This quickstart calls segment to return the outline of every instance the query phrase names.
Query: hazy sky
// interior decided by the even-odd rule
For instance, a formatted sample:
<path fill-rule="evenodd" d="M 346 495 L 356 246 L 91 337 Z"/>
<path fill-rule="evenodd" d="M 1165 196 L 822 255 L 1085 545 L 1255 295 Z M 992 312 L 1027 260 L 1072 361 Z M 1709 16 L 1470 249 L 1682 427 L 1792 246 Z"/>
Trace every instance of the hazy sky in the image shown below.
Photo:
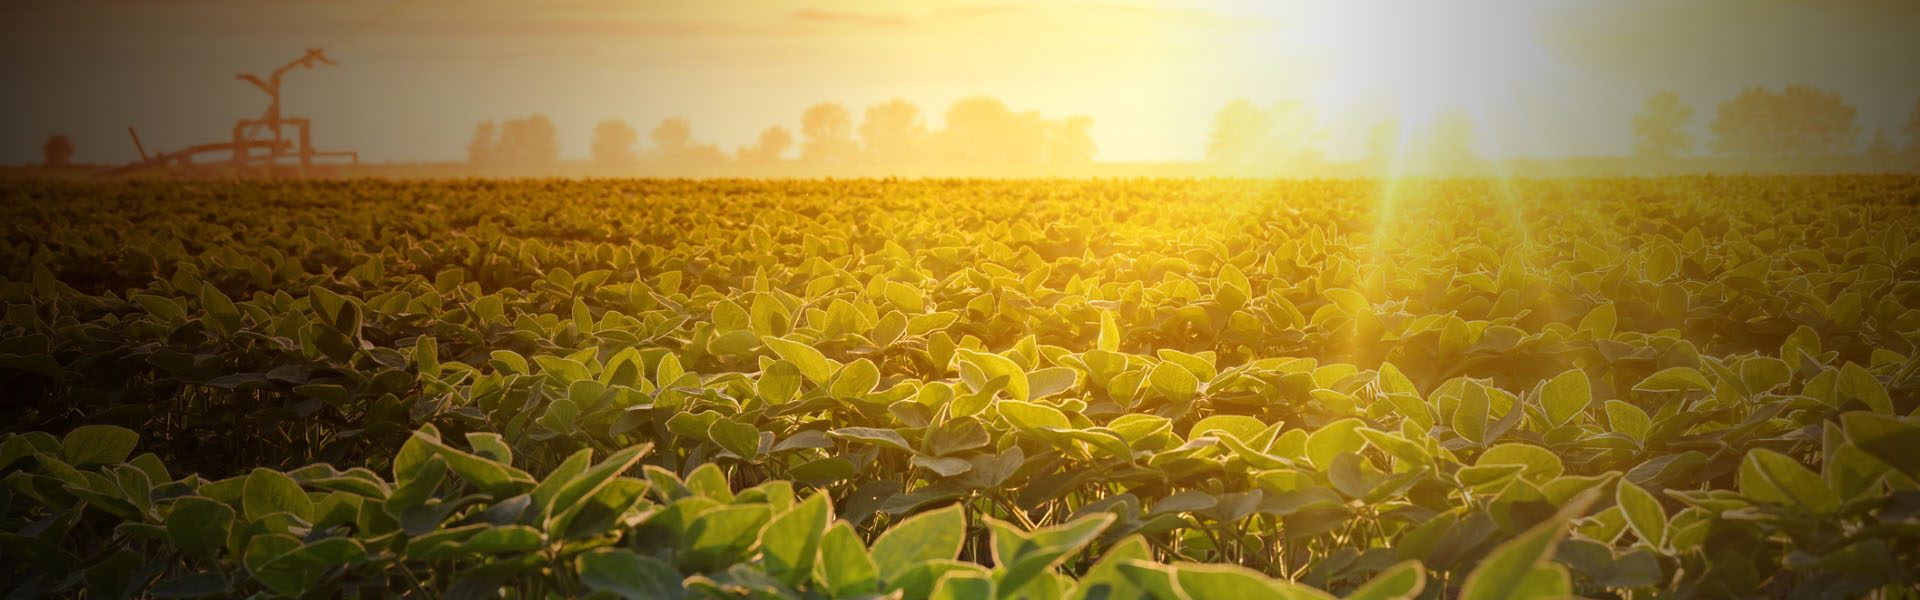
<path fill-rule="evenodd" d="M 584 158 L 593 123 L 617 116 L 645 131 L 665 116 L 689 117 L 697 139 L 732 149 L 775 123 L 795 130 L 803 108 L 821 101 L 839 101 L 855 112 L 895 96 L 917 103 L 933 128 L 953 100 L 982 93 L 1052 117 L 1087 114 L 1103 160 L 1191 160 L 1203 156 L 1211 114 L 1233 98 L 1306 101 L 1316 107 L 1334 158 L 1359 156 L 1371 125 L 1395 116 L 1415 126 L 1452 107 L 1476 115 L 1479 149 L 1488 156 L 1624 155 L 1632 148 L 1628 121 L 1646 96 L 1670 88 L 1694 108 L 1700 138 L 1715 106 L 1749 85 L 1811 84 L 1839 92 L 1859 109 L 1863 147 L 1879 129 L 1904 144 L 1900 129 L 1920 94 L 1920 3 L 1901 0 L 1409 0 L 1129 2 L 1106 0 L 989 3 L 916 1 L 380 0 L 7 0 L 0 3 L 0 163 L 34 162 L 43 138 L 59 131 L 76 139 L 81 161 L 118 162 L 135 157 L 124 127 L 137 126 L 150 151 L 226 138 L 234 119 L 263 111 L 266 97 L 233 75 L 268 72 L 312 47 L 324 47 L 340 65 L 287 76 L 285 113 L 313 117 L 319 147 L 359 150 L 369 160 L 458 160 L 476 122 L 538 112 L 558 122 L 564 156 Z"/>

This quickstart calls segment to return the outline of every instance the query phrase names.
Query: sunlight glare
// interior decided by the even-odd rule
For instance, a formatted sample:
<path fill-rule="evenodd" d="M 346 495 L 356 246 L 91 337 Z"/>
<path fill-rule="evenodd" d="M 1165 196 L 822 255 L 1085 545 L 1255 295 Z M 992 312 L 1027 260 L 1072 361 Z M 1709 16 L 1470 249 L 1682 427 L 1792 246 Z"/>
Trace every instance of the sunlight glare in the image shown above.
<path fill-rule="evenodd" d="M 1321 105 L 1335 106 L 1363 96 L 1384 96 L 1396 106 L 1402 123 L 1411 129 L 1425 128 L 1450 111 L 1465 111 L 1477 121 L 1508 107 L 1517 89 L 1547 74 L 1556 66 L 1554 56 L 1538 36 L 1537 22 L 1548 12 L 1571 1 L 1514 2 L 1499 0 L 1463 0 L 1444 2 L 1409 0 L 1351 0 L 1315 6 L 1303 39 L 1328 76 L 1321 87 Z"/>

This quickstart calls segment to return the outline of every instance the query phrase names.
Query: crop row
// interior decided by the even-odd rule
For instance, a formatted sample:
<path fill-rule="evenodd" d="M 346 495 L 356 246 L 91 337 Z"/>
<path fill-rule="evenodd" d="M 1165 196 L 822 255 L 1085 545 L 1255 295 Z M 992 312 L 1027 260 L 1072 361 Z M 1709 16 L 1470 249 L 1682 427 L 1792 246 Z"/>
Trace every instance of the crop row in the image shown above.
<path fill-rule="evenodd" d="M 1385 189 L 1367 182 L 749 182 L 140 184 L 15 186 L 0 260 L 0 382 L 18 391 L 0 468 L 8 471 L 2 535 L 18 593 L 332 595 L 669 595 L 985 597 L 1216 597 L 1220 588 L 1398 597 L 1511 593 L 1709 597 L 1825 592 L 1852 595 L 1916 584 L 1904 565 L 1919 559 L 1920 401 L 1920 247 L 1905 236 L 1918 218 L 1911 178 L 1701 179 L 1440 183 Z"/>

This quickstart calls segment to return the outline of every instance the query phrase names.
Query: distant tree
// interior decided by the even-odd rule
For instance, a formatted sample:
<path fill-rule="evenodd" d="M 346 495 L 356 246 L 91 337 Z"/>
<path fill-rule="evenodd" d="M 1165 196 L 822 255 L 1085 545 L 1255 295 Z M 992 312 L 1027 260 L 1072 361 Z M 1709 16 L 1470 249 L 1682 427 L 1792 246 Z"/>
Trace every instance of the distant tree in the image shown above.
<path fill-rule="evenodd" d="M 803 113 L 801 132 L 804 141 L 802 145 L 802 158 L 809 162 L 836 164 L 843 164 L 851 160 L 858 147 L 853 139 L 854 129 L 851 114 L 841 105 L 834 103 L 822 103 L 809 108 Z"/>
<path fill-rule="evenodd" d="M 1093 118 L 1083 115 L 1076 115 L 1048 126 L 1044 162 L 1051 164 L 1081 164 L 1090 163 L 1097 150 L 1090 133 L 1093 122 Z"/>
<path fill-rule="evenodd" d="M 754 145 L 739 149 L 736 154 L 740 161 L 761 164 L 767 164 L 776 163 L 783 159 L 786 152 L 791 148 L 793 141 L 791 134 L 784 128 L 776 126 L 767 129 L 762 132 Z"/>
<path fill-rule="evenodd" d="M 43 160 L 44 167 L 57 168 L 70 166 L 72 157 L 76 149 L 75 145 L 66 135 L 56 134 L 46 139 L 42 146 Z"/>
<path fill-rule="evenodd" d="M 502 161 L 513 164 L 542 164 L 557 161 L 559 153 L 556 127 L 546 116 L 537 115 L 505 121 L 500 127 L 498 145 L 499 154 Z"/>
<path fill-rule="evenodd" d="M 481 122 L 476 126 L 472 139 L 467 147 L 468 161 L 475 164 L 481 164 L 498 162 L 500 158 L 499 144 L 497 138 L 497 129 L 493 121 Z"/>
<path fill-rule="evenodd" d="M 1473 149 L 1473 141 L 1475 122 L 1471 114 L 1463 110 L 1451 110 L 1440 113 L 1429 126 L 1423 144 L 1427 168 L 1441 172 L 1457 173 L 1468 168 L 1480 159 Z"/>
<path fill-rule="evenodd" d="M 1387 164 L 1395 160 L 1399 153 L 1402 135 L 1401 126 L 1398 120 L 1390 119 L 1378 123 L 1369 131 L 1367 145 L 1369 162 L 1377 164 Z"/>
<path fill-rule="evenodd" d="M 1903 132 L 1908 136 L 1908 144 L 1906 149 L 1909 154 L 1920 155 L 1920 101 L 1917 101 L 1915 106 L 1903 127 Z"/>
<path fill-rule="evenodd" d="M 1265 112 L 1249 100 L 1242 98 L 1231 101 L 1215 114 L 1209 140 L 1208 159 L 1215 161 L 1238 161 L 1250 156 L 1265 128 Z"/>
<path fill-rule="evenodd" d="M 633 147 L 638 140 L 637 132 L 623 120 L 614 119 L 600 122 L 595 128 L 590 150 L 594 162 L 609 165 L 622 164 L 632 162 L 635 157 Z"/>
<path fill-rule="evenodd" d="M 1887 136 L 1884 131 L 1876 131 L 1867 149 L 1866 155 L 1875 158 L 1887 158 L 1896 154 L 1897 150 L 1892 142 Z"/>
<path fill-rule="evenodd" d="M 661 154 L 670 157 L 683 155 L 692 144 L 692 129 L 690 123 L 684 118 L 674 117 L 664 119 L 655 126 L 650 134 L 650 139 Z"/>
<path fill-rule="evenodd" d="M 678 117 L 664 119 L 654 127 L 650 134 L 650 139 L 656 147 L 652 152 L 653 156 L 668 164 L 679 167 L 712 165 L 725 162 L 729 157 L 715 145 L 695 143 L 692 127 L 687 119 Z"/>
<path fill-rule="evenodd" d="M 1652 159 L 1665 159 L 1691 151 L 1693 141 L 1690 135 L 1682 130 L 1693 111 L 1681 101 L 1676 93 L 1667 91 L 1648 98 L 1639 113 L 1632 118 L 1632 127 L 1636 138 L 1635 151 L 1637 156 Z"/>
<path fill-rule="evenodd" d="M 926 129 L 916 106 L 903 99 L 894 99 L 866 108 L 864 121 L 858 126 L 858 134 L 869 158 L 877 162 L 888 163 L 906 162 L 915 158 L 926 135 Z"/>
<path fill-rule="evenodd" d="M 1803 85 L 1791 85 L 1777 93 L 1758 87 L 1748 88 L 1734 99 L 1720 105 L 1715 120 L 1708 126 L 1715 136 L 1713 145 L 1716 152 L 1726 155 L 1749 158 L 1799 158 L 1848 154 L 1854 149 L 1860 130 L 1855 123 L 1856 110 L 1839 95 Z"/>
<path fill-rule="evenodd" d="M 1264 109 L 1245 99 L 1237 99 L 1222 107 L 1215 115 L 1208 148 L 1208 160 L 1237 167 L 1266 169 L 1293 167 L 1322 160 L 1320 147 L 1327 134 L 1318 127 L 1317 118 L 1312 109 L 1302 102 L 1284 101 Z"/>

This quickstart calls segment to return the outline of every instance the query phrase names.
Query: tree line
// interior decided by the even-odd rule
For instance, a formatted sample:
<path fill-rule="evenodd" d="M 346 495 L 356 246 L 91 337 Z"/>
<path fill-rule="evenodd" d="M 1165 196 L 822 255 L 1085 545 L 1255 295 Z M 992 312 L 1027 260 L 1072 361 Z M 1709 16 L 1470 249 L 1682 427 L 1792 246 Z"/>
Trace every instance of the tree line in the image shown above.
<path fill-rule="evenodd" d="M 1713 136 L 1707 148 L 1713 156 L 1741 159 L 1806 159 L 1854 155 L 1860 135 L 1856 109 L 1838 94 L 1803 85 L 1789 85 L 1777 91 L 1757 86 L 1746 89 L 1736 97 L 1720 104 L 1706 130 Z M 1228 167 L 1309 171 L 1326 163 L 1320 146 L 1328 133 L 1320 128 L 1311 109 L 1302 103 L 1287 100 L 1264 108 L 1242 98 L 1228 103 L 1215 113 L 1209 137 L 1207 161 Z M 1383 162 L 1410 157 L 1439 168 L 1477 160 L 1471 149 L 1473 122 L 1463 113 L 1442 114 L 1429 129 L 1405 137 L 1397 120 L 1380 123 L 1368 134 L 1368 162 Z M 1674 92 L 1664 92 L 1648 98 L 1630 123 L 1634 134 L 1636 159 L 1666 160 L 1691 155 L 1696 142 L 1687 128 L 1694 112 Z M 1876 133 L 1865 152 L 1868 156 L 1885 158 L 1903 154 L 1920 158 L 1920 105 L 1918 101 L 1901 130 L 1908 140 L 1904 148 L 1897 147 L 1884 131 Z"/>
<path fill-rule="evenodd" d="M 1090 135 L 1093 119 L 1081 115 L 1051 120 L 1034 111 L 1015 111 L 997 99 L 982 96 L 958 100 L 945 111 L 945 129 L 930 129 L 918 106 L 899 98 L 866 107 L 859 122 L 841 103 L 820 103 L 803 111 L 798 136 L 782 126 L 766 127 L 753 143 L 729 151 L 696 140 L 691 122 L 681 117 L 664 118 L 649 131 L 643 148 L 638 130 L 620 118 L 598 122 L 591 135 L 590 156 L 595 163 L 612 166 L 648 163 L 674 167 L 798 164 L 828 167 L 938 165 L 981 166 L 1077 165 L 1090 163 L 1097 151 Z M 1789 85 L 1776 91 L 1757 85 L 1718 105 L 1706 129 L 1711 136 L 1702 155 L 1742 159 L 1806 159 L 1853 155 L 1861 134 L 1856 109 L 1837 94 L 1806 85 Z M 1290 100 L 1264 107 L 1242 98 L 1228 103 L 1214 114 L 1205 159 L 1218 166 L 1262 171 L 1287 170 L 1306 172 L 1327 164 L 1321 147 L 1329 133 L 1320 128 L 1311 106 Z M 1368 163 L 1379 163 L 1411 157 L 1440 169 L 1476 161 L 1471 148 L 1473 123 L 1463 112 L 1443 115 L 1416 136 L 1406 136 L 1397 120 L 1379 123 L 1368 133 Z M 468 161 L 477 165 L 542 165 L 560 160 L 559 132 L 551 119 L 539 114 L 477 125 L 467 148 Z M 1688 128 L 1695 111 L 1671 91 L 1650 96 L 1631 120 L 1636 159 L 1667 160 L 1694 155 L 1696 140 Z M 1907 143 L 1897 146 L 1885 131 L 1876 131 L 1863 154 L 1872 158 L 1920 157 L 1920 101 L 1900 129 Z M 77 146 L 68 136 L 52 135 L 41 144 L 43 166 L 71 167 Z"/>
<path fill-rule="evenodd" d="M 1747 159 L 1796 159 L 1840 156 L 1854 153 L 1862 130 L 1856 122 L 1857 110 L 1838 94 L 1806 85 L 1789 85 L 1777 91 L 1761 86 L 1748 87 L 1734 98 L 1719 104 L 1706 130 L 1713 136 L 1707 148 L 1715 155 Z M 1694 137 L 1684 129 L 1694 113 L 1674 92 L 1665 92 L 1649 97 L 1632 121 L 1636 156 L 1649 159 L 1670 159 L 1693 152 Z M 1902 129 L 1909 140 L 1904 152 L 1920 156 L 1920 102 L 1916 105 Z M 1883 131 L 1878 131 L 1868 146 L 1867 155 L 1885 157 L 1901 153 Z"/>
<path fill-rule="evenodd" d="M 781 126 L 767 127 L 753 143 L 727 153 L 716 145 L 697 142 L 691 122 L 678 116 L 661 120 L 648 133 L 643 147 L 639 131 L 622 119 L 609 119 L 595 125 L 589 146 L 591 161 L 608 167 L 646 163 L 682 167 L 712 166 L 732 163 L 761 166 L 788 163 L 835 167 L 861 165 L 899 166 L 924 164 L 993 166 L 1072 165 L 1091 163 L 1097 150 L 1090 134 L 1093 121 L 1087 116 L 1050 119 L 1035 111 L 1016 111 L 997 99 L 982 96 L 963 99 L 952 104 L 944 114 L 945 129 L 931 129 L 916 104 L 898 98 L 867 107 L 857 123 L 854 114 L 840 103 L 819 103 L 802 112 L 798 135 Z M 478 124 L 467 151 L 470 163 L 486 165 L 520 165 L 550 163 L 559 160 L 558 134 L 552 120 L 539 114 L 526 117 Z"/>

